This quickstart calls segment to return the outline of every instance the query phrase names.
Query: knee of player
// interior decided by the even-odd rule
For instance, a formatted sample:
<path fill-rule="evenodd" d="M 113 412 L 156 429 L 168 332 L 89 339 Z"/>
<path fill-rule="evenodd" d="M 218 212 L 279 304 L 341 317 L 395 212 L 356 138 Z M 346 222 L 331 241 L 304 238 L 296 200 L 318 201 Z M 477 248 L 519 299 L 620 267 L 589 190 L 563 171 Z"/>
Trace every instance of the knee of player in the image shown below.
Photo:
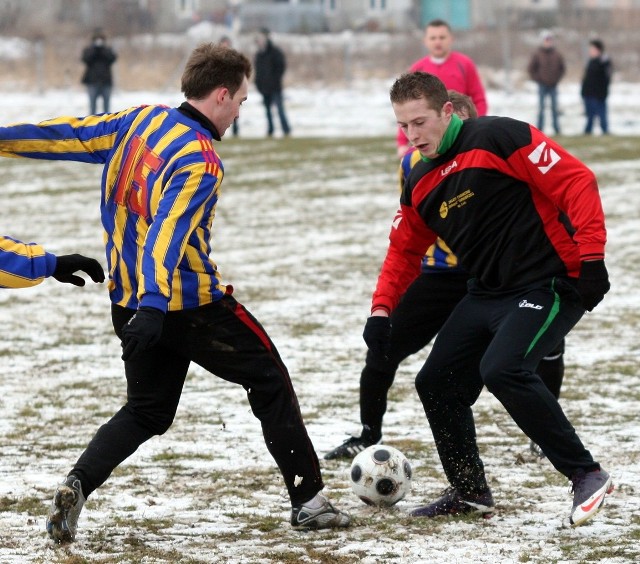
<path fill-rule="evenodd" d="M 152 429 L 155 435 L 162 435 L 168 431 L 172 424 L 174 419 L 173 417 L 163 417 L 157 419 L 154 421 Z"/>
<path fill-rule="evenodd" d="M 244 386 L 253 412 L 256 416 L 271 411 L 275 407 L 284 405 L 292 402 L 297 404 L 297 400 L 294 393 L 291 385 L 281 373 L 267 372 L 264 376 L 259 385 L 249 386 Z"/>
<path fill-rule="evenodd" d="M 489 371 L 482 373 L 482 379 L 484 384 L 489 391 L 494 394 L 500 390 L 504 386 L 505 382 L 505 376 L 502 372 L 498 371 Z"/>
<path fill-rule="evenodd" d="M 386 380 L 393 380 L 398 368 L 399 362 L 392 358 L 384 359 L 380 359 L 379 355 L 375 355 L 369 351 L 367 353 L 364 372 L 368 372 Z"/>
<path fill-rule="evenodd" d="M 423 404 L 434 402 L 441 394 L 442 390 L 437 384 L 437 380 L 434 376 L 423 370 L 421 370 L 417 375 L 415 381 L 415 388 Z"/>
<path fill-rule="evenodd" d="M 162 435 L 168 431 L 174 421 L 175 411 L 171 413 L 161 412 L 144 412 L 138 411 L 135 415 L 141 425 L 147 428 L 150 433 L 154 435 Z"/>
<path fill-rule="evenodd" d="M 501 391 L 507 387 L 512 387 L 516 382 L 525 380 L 527 375 L 532 374 L 519 366 L 495 365 L 491 367 L 481 367 L 481 376 L 484 386 L 493 394 L 499 396 Z"/>

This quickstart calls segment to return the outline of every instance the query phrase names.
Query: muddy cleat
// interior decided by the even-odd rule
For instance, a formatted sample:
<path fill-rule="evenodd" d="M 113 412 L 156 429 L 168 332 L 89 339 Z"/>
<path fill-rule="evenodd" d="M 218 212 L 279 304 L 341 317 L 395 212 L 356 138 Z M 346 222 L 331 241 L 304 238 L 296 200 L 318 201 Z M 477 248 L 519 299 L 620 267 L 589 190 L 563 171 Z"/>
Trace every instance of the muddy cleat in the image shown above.
<path fill-rule="evenodd" d="M 346 513 L 335 509 L 329 501 L 325 499 L 324 503 L 319 508 L 313 509 L 303 505 L 292 508 L 291 520 L 291 524 L 294 528 L 303 529 L 317 529 L 344 528 L 349 526 L 351 522 L 351 517 Z"/>
<path fill-rule="evenodd" d="M 415 509 L 410 515 L 414 517 L 427 517 L 431 518 L 440 516 L 469 514 L 476 513 L 482 514 L 483 518 L 489 518 L 493 516 L 494 503 L 490 489 L 480 494 L 460 494 L 457 489 L 450 487 L 445 490 L 440 498 L 431 504 L 426 506 Z"/>
<path fill-rule="evenodd" d="M 369 441 L 360 437 L 350 437 L 339 446 L 327 453 L 324 457 L 325 460 L 343 459 L 351 459 L 356 455 L 364 450 L 368 447 L 374 444 L 378 444 L 382 441 Z"/>
<path fill-rule="evenodd" d="M 571 477 L 572 485 L 572 491 L 574 495 L 570 521 L 571 525 L 576 526 L 582 525 L 589 519 L 596 514 L 603 505 L 606 495 L 612 492 L 614 488 L 611 478 L 608 473 L 601 469 L 588 472 L 578 471 Z"/>
<path fill-rule="evenodd" d="M 76 534 L 78 518 L 86 500 L 82 491 L 80 480 L 74 475 L 70 475 L 65 480 L 56 490 L 49 515 L 46 522 L 47 533 L 51 539 L 60 544 L 74 542 Z"/>

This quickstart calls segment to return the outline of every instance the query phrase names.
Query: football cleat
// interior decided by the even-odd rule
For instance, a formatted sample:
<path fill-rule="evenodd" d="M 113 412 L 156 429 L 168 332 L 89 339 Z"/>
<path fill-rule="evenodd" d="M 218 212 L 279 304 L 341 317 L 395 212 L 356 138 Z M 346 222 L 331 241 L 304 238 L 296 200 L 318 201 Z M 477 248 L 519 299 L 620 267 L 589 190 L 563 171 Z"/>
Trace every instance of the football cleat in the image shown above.
<path fill-rule="evenodd" d="M 381 440 L 373 441 L 369 441 L 360 437 L 354 437 L 352 436 L 344 441 L 343 443 L 329 452 L 324 457 L 325 460 L 343 459 L 350 459 L 357 455 L 368 447 L 374 444 L 380 444 Z"/>
<path fill-rule="evenodd" d="M 51 539 L 60 544 L 73 542 L 75 539 L 78 519 L 86 499 L 82 491 L 80 480 L 75 475 L 71 475 L 66 478 L 64 482 L 58 486 L 54 495 L 50 512 L 46 522 L 46 529 L 48 534 Z"/>
<path fill-rule="evenodd" d="M 614 488 L 610 475 L 603 470 L 599 469 L 590 472 L 578 471 L 571 477 L 572 487 L 572 491 L 574 495 L 570 521 L 571 525 L 578 526 L 583 524 L 597 513 L 604 503 L 606 495 L 612 492 Z"/>
<path fill-rule="evenodd" d="M 416 517 L 427 517 L 431 518 L 441 516 L 471 514 L 476 513 L 480 514 L 485 518 L 489 518 L 493 516 L 494 502 L 490 488 L 480 494 L 461 494 L 456 488 L 450 487 L 444 491 L 442 496 L 434 502 L 430 504 L 416 509 L 411 512 L 411 516 Z"/>
<path fill-rule="evenodd" d="M 301 529 L 319 529 L 342 528 L 348 527 L 351 522 L 351 518 L 347 513 L 337 510 L 333 506 L 328 500 L 324 499 L 324 503 L 318 508 L 313 509 L 303 505 L 292 508 L 291 519 L 291 524 L 294 528 Z"/>
<path fill-rule="evenodd" d="M 534 455 L 534 456 L 539 459 L 543 459 L 547 457 L 546 456 L 539 445 L 537 445 L 534 441 L 530 441 L 529 447 L 530 453 Z"/>

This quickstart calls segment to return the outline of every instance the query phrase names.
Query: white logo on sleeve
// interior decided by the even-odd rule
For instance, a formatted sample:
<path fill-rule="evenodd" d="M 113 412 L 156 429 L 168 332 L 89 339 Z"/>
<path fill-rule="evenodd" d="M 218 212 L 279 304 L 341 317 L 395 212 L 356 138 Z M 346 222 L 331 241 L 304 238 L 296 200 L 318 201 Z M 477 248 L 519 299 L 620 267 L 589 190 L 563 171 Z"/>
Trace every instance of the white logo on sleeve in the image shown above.
<path fill-rule="evenodd" d="M 554 149 L 548 146 L 545 140 L 538 145 L 528 157 L 531 162 L 536 165 L 542 174 L 546 174 L 560 159 L 560 157 Z"/>
<path fill-rule="evenodd" d="M 398 229 L 399 226 L 402 219 L 402 213 L 400 208 L 396 213 L 396 214 L 392 223 L 392 228 L 397 229 Z"/>

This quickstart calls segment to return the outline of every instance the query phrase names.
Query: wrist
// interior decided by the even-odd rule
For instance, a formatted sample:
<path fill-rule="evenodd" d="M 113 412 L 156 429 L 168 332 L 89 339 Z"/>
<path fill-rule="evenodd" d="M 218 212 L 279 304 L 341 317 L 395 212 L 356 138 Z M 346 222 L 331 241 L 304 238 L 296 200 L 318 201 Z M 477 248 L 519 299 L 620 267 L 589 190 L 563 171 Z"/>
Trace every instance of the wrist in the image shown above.
<path fill-rule="evenodd" d="M 379 307 L 372 310 L 370 316 L 373 317 L 389 317 L 390 313 L 387 309 L 382 307 Z"/>
<path fill-rule="evenodd" d="M 586 260 L 582 261 L 581 266 L 580 273 L 580 277 L 594 278 L 601 278 L 608 277 L 608 273 L 603 259 L 595 259 L 593 260 Z"/>
<path fill-rule="evenodd" d="M 168 301 L 166 297 L 160 294 L 146 293 L 140 298 L 139 302 L 138 309 L 147 308 L 152 308 L 160 311 L 164 313 L 168 310 Z"/>
<path fill-rule="evenodd" d="M 52 253 L 45 252 L 45 276 L 48 277 L 53 276 L 56 270 L 58 259 L 56 255 Z"/>

